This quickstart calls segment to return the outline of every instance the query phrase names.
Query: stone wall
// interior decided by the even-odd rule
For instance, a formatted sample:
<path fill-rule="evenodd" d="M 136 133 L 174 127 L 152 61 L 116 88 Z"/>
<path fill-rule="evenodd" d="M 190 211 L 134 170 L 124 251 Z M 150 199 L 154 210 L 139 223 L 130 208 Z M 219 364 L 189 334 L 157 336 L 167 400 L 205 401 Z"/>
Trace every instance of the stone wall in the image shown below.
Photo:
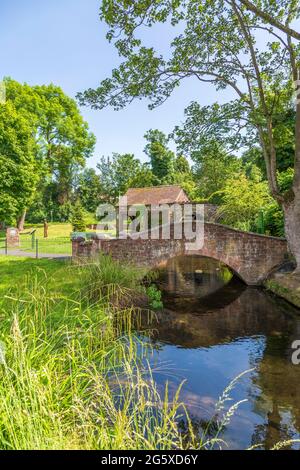
<path fill-rule="evenodd" d="M 187 251 L 186 240 L 175 240 L 173 236 L 174 226 L 171 230 L 171 240 L 155 239 L 114 239 L 108 240 L 94 239 L 88 242 L 73 240 L 73 259 L 84 257 L 94 257 L 100 252 L 111 254 L 113 258 L 121 261 L 132 262 L 138 265 L 152 267 L 165 264 L 169 259 L 179 255 L 198 255 L 210 257 L 220 261 L 227 265 L 245 282 L 250 285 L 260 285 L 272 270 L 283 263 L 287 256 L 287 243 L 285 239 L 267 236 L 235 230 L 220 224 L 206 223 L 204 227 L 204 243 L 201 249 Z"/>

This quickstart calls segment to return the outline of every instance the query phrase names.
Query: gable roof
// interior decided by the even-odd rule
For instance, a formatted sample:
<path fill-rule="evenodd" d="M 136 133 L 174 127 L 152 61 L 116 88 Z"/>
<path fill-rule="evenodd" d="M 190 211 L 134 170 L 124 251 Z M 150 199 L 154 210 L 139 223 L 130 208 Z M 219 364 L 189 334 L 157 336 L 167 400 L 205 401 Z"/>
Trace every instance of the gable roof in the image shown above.
<path fill-rule="evenodd" d="M 141 188 L 130 188 L 123 197 L 127 197 L 127 205 L 152 205 L 167 204 L 182 203 L 189 202 L 189 198 L 183 189 L 178 185 L 166 185 L 162 186 L 151 187 Z"/>

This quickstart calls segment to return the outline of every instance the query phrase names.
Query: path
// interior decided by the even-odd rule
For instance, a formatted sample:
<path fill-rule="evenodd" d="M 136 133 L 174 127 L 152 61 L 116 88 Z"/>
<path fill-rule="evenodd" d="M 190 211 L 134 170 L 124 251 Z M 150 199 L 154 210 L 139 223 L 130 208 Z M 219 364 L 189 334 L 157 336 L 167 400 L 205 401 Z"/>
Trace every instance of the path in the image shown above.
<path fill-rule="evenodd" d="M 7 255 L 8 256 L 21 257 L 32 258 L 36 258 L 36 254 L 33 252 L 28 252 L 17 249 L 9 249 Z M 39 253 L 38 258 L 39 259 L 45 258 L 52 259 L 70 259 L 73 257 L 72 256 L 64 254 L 55 254 Z M 6 255 L 6 253 L 4 249 L 0 249 L 0 255 Z"/>

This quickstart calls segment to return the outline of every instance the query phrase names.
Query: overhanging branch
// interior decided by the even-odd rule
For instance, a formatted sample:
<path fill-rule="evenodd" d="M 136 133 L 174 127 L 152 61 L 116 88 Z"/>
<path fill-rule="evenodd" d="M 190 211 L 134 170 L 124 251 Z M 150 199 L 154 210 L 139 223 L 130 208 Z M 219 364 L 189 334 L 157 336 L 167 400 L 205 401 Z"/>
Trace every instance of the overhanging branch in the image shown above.
<path fill-rule="evenodd" d="M 289 27 L 289 26 L 282 23 L 268 13 L 262 10 L 251 2 L 252 1 L 246 0 L 240 0 L 240 3 L 244 5 L 245 7 L 256 15 L 258 16 L 268 23 L 285 33 L 290 36 L 299 41 L 300 39 L 300 33 Z"/>

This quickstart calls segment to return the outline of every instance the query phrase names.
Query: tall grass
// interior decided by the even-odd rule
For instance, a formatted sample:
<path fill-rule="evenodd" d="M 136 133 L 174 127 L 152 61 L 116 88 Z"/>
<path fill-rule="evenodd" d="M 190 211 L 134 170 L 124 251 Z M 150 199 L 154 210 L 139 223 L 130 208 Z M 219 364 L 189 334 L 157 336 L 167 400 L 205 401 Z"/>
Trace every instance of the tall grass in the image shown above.
<path fill-rule="evenodd" d="M 39 291 L 36 285 L 20 300 L 10 300 L 12 308 L 6 313 L 10 316 L 1 332 L 1 338 L 5 345 L 5 363 L 0 366 L 0 449 L 88 449 L 155 448 L 160 439 L 162 446 L 174 441 L 174 433 L 165 422 L 171 420 L 176 408 L 175 404 L 163 412 L 163 405 L 152 380 L 146 380 L 137 355 L 137 342 L 129 332 L 124 338 L 124 321 L 113 321 L 109 307 L 103 303 L 89 307 L 81 302 L 65 301 L 62 316 L 59 321 L 51 322 L 53 303 L 43 288 Z M 148 420 L 150 406 L 158 410 L 154 418 Z M 123 311 L 122 315 L 130 316 L 132 312 Z M 122 323 L 122 332 L 117 326 Z"/>
<path fill-rule="evenodd" d="M 194 448 L 207 449 L 222 445 L 220 434 L 229 417 L 225 412 L 218 419 L 217 433 L 213 438 L 209 432 L 200 436 L 195 432 L 184 406 L 180 401 L 180 388 L 171 398 L 167 383 L 163 397 L 158 391 L 147 362 L 149 352 L 135 335 L 132 326 L 136 312 L 134 308 L 115 308 L 110 297 L 118 289 L 132 289 L 142 274 L 127 267 L 122 273 L 120 265 L 112 266 L 112 261 L 102 261 L 100 266 L 89 267 L 85 266 L 66 268 L 66 276 L 81 276 L 85 294 L 80 293 L 69 298 L 54 296 L 47 278 L 32 276 L 27 279 L 20 292 L 16 291 L 7 296 L 1 307 L 0 339 L 5 345 L 5 361 L 0 366 L 0 449 L 105 449 L 109 450 L 130 449 L 173 449 Z M 183 419 L 188 424 L 184 434 L 180 431 L 179 422 Z M 230 388 L 228 388 L 220 403 L 228 399 Z"/>
<path fill-rule="evenodd" d="M 98 287 L 106 288 L 104 296 L 101 288 L 99 300 L 91 303 L 88 296 L 79 295 L 70 299 L 53 297 L 46 278 L 40 282 L 37 277 L 28 279 L 21 291 L 10 294 L 2 305 L 0 339 L 5 345 L 5 362 L 0 365 L 0 449 L 125 449 L 167 448 L 180 445 L 180 437 L 174 419 L 180 407 L 176 399 L 169 403 L 167 396 L 161 398 L 149 371 L 141 363 L 148 351 L 143 350 L 131 329 L 131 320 L 134 313 L 133 309 L 116 310 L 111 304 L 107 287 L 117 279 L 119 289 L 130 287 L 128 270 L 122 278 L 111 272 L 111 265 L 107 263 L 106 268 L 102 265 L 102 276 L 98 281 Z M 66 268 L 66 278 L 70 274 L 67 269 L 71 269 L 75 276 L 81 275 L 84 268 Z"/>

